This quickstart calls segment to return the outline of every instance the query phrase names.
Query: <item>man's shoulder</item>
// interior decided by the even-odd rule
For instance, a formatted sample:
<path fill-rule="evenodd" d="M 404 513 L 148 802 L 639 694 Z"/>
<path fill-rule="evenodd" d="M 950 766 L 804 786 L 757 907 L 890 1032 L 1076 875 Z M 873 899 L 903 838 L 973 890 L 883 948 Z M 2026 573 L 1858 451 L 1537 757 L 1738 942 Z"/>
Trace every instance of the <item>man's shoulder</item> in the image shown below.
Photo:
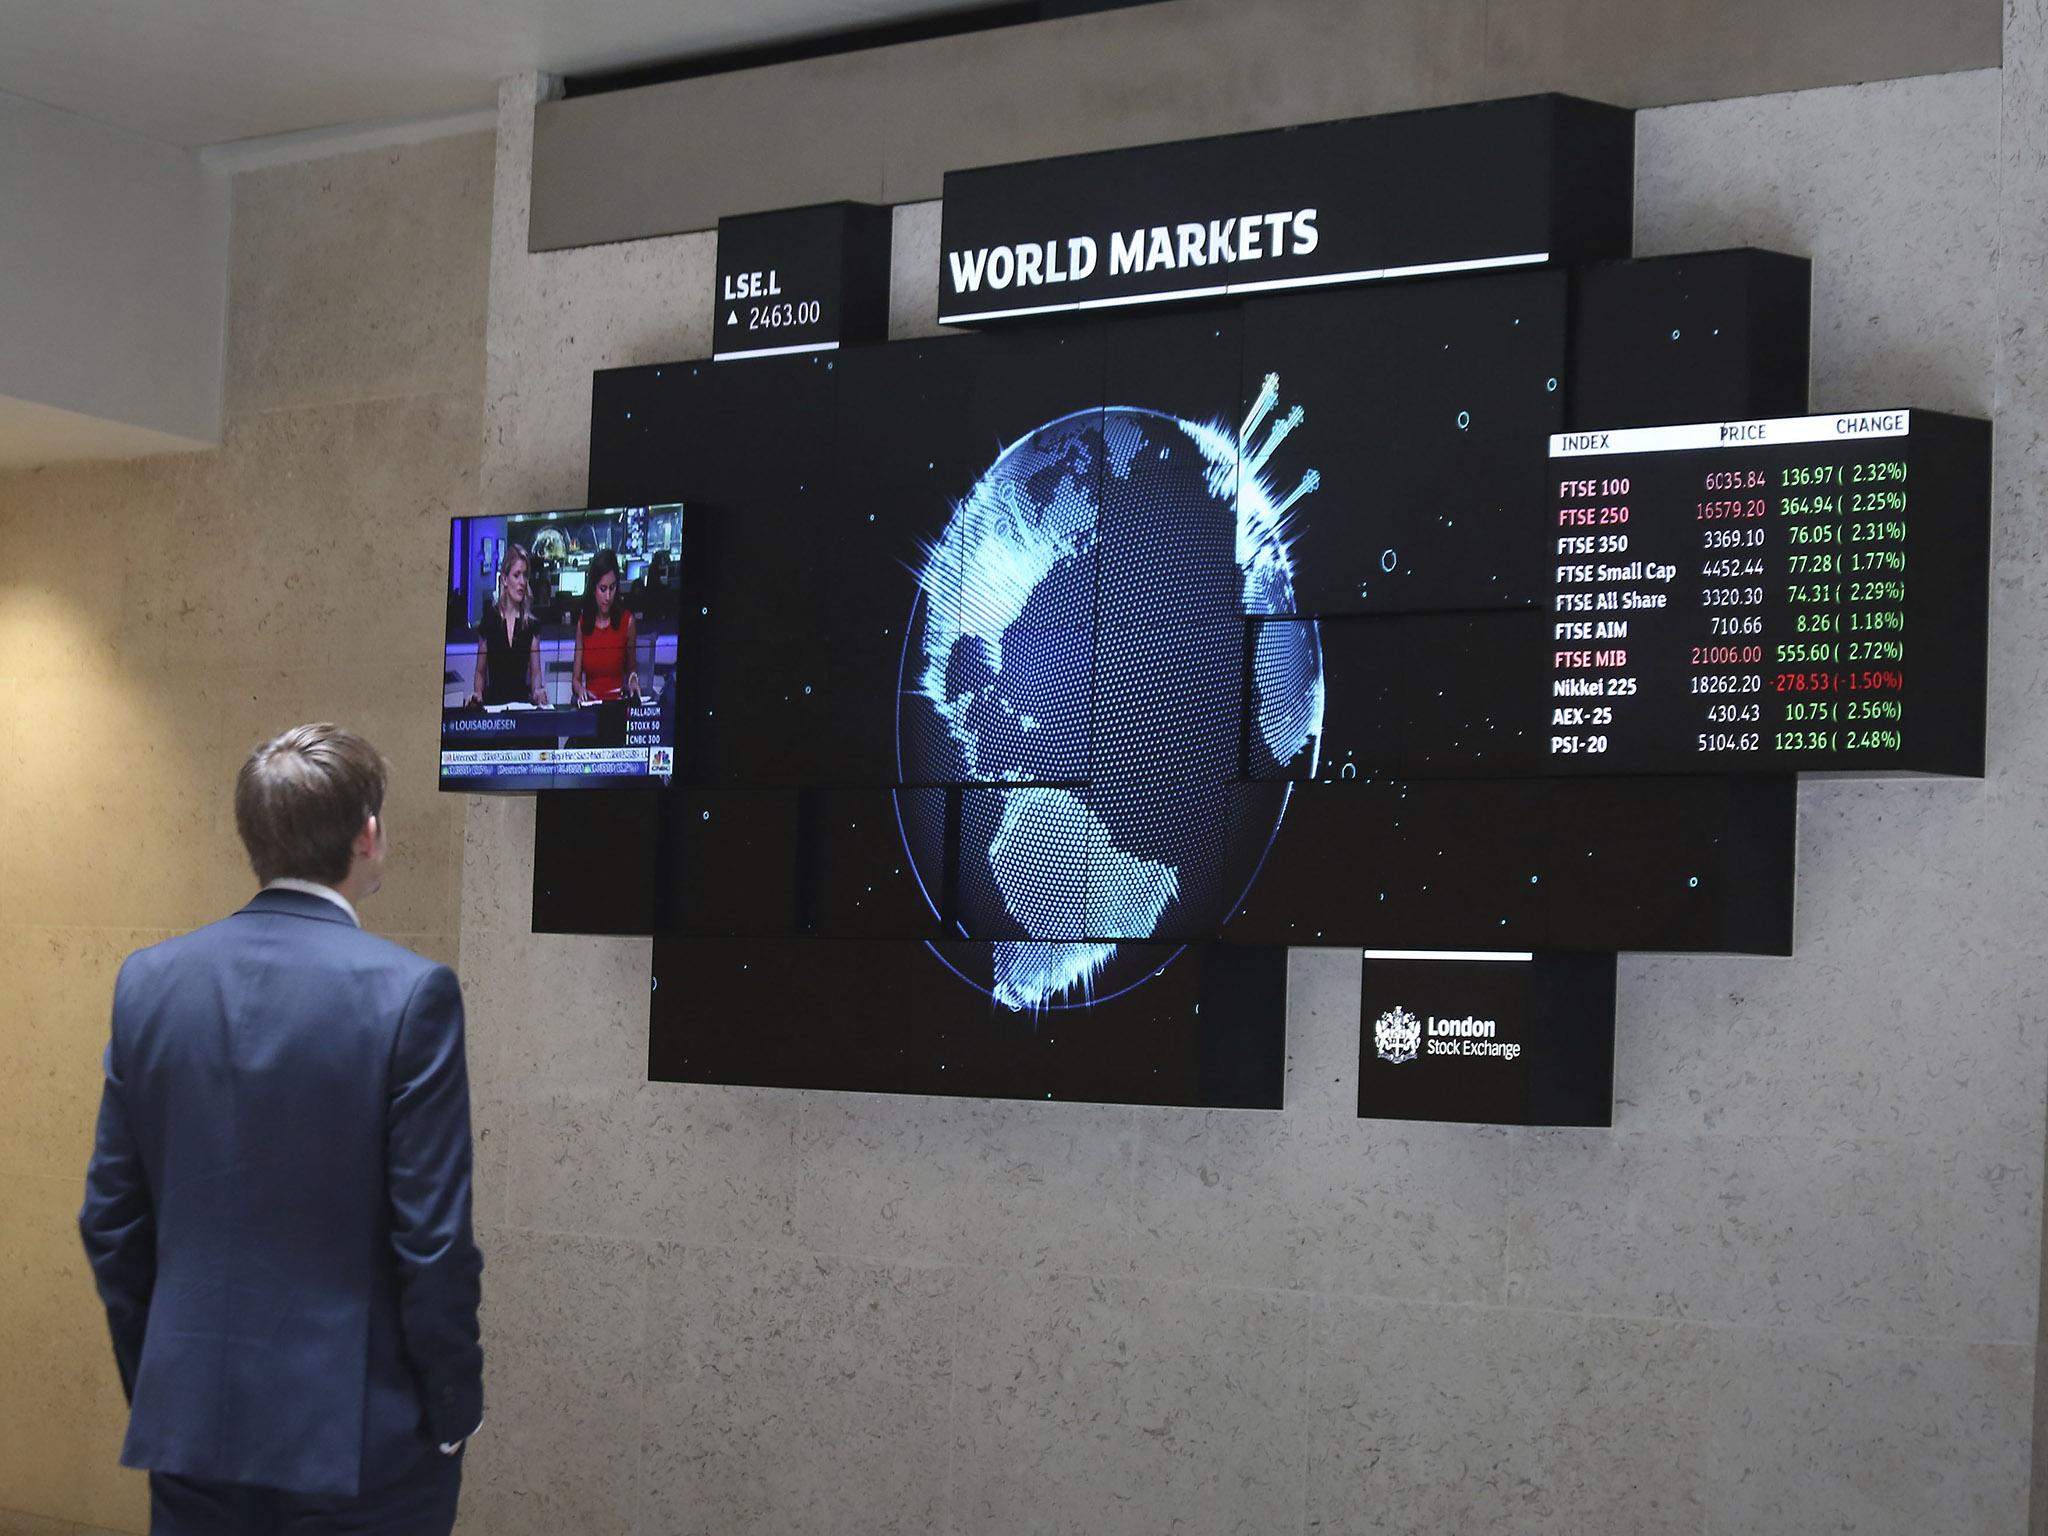
<path fill-rule="evenodd" d="M 411 985 L 443 967 L 441 963 L 351 923 L 286 915 L 247 907 L 206 925 L 132 952 L 122 966 L 122 978 L 129 980 L 158 976 L 186 965 L 206 963 L 260 941 L 265 931 L 274 935 L 276 924 L 286 923 L 308 950 L 321 950 L 344 957 L 351 970 L 380 970 L 396 975 Z"/>
<path fill-rule="evenodd" d="M 326 924 L 333 932 L 333 942 L 340 944 L 353 966 L 385 970 L 403 979 L 409 987 L 433 972 L 446 968 L 442 963 L 420 954 L 395 941 L 353 925 Z"/>
<path fill-rule="evenodd" d="M 395 1027 L 416 1008 L 435 1018 L 460 1007 L 460 990 L 451 968 L 353 924 L 245 910 L 134 953 L 124 962 L 115 985 L 112 1010 L 115 1040 L 177 1032 L 193 1018 L 258 1002 L 278 1017 L 344 1017 L 375 1033 Z"/>
<path fill-rule="evenodd" d="M 231 919 L 223 918 L 199 928 L 161 940 L 130 953 L 121 965 L 120 978 L 126 981 L 159 974 L 211 952 L 218 946 Z"/>

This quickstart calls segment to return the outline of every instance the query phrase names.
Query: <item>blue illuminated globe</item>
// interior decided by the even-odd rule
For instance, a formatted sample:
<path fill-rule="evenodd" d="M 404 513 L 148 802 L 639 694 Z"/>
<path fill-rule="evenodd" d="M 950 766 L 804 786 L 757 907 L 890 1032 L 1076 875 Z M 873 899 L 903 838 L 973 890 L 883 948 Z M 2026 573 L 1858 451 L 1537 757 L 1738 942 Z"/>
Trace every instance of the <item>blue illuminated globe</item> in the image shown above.
<path fill-rule="evenodd" d="M 1003 450 L 954 509 L 940 536 L 923 550 L 899 693 L 899 768 L 905 784 L 969 783 L 953 829 L 935 797 L 905 797 L 904 843 L 928 894 L 945 887 L 948 846 L 957 847 L 957 944 L 944 950 L 949 964 L 1004 1005 L 1021 1010 L 1084 1006 L 1128 990 L 1161 969 L 1156 946 L 1132 955 L 1130 941 L 1182 941 L 1215 932 L 1248 891 L 1284 816 L 1290 785 L 1266 774 L 1304 764 L 1311 776 L 1322 730 L 1324 692 L 1317 626 L 1295 617 L 1288 509 L 1317 484 L 1313 472 L 1282 502 L 1263 480 L 1264 460 L 1303 417 L 1299 407 L 1274 421 L 1256 452 L 1248 447 L 1275 409 L 1279 387 L 1272 377 L 1239 431 L 1131 406 L 1082 411 L 1050 421 Z"/>

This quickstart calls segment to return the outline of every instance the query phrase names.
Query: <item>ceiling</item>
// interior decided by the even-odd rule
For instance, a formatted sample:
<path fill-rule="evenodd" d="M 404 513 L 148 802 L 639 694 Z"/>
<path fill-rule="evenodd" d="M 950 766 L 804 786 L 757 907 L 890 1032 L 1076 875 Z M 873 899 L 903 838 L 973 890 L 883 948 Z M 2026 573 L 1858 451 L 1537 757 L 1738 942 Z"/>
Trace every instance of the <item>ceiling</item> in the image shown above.
<path fill-rule="evenodd" d="M 302 130 L 461 113 L 493 105 L 497 79 L 533 69 L 563 74 L 610 70 L 977 8 L 988 0 L 533 0 L 0 0 L 0 90 L 166 143 L 194 147 Z"/>

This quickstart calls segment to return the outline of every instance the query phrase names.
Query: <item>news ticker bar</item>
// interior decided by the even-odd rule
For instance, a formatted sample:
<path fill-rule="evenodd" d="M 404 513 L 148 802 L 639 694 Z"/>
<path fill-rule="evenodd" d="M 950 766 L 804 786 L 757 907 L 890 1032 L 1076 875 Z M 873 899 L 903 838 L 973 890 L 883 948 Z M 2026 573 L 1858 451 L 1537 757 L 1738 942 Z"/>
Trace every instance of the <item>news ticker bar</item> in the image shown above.
<path fill-rule="evenodd" d="M 620 748 L 504 750 L 443 750 L 440 765 L 443 778 L 484 778 L 530 776 L 536 774 L 669 777 L 673 770 L 673 748 L 626 747 Z"/>

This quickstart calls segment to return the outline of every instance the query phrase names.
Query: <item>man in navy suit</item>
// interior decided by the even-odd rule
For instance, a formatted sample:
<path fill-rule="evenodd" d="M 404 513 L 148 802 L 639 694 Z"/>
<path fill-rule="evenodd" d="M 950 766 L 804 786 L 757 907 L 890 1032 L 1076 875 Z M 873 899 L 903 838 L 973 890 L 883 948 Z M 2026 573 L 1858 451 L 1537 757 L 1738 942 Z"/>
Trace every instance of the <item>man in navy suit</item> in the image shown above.
<path fill-rule="evenodd" d="M 379 889 L 386 848 L 381 813 L 388 767 L 370 744 L 330 724 L 299 726 L 253 752 L 235 783 L 236 824 L 263 889 L 240 913 L 129 957 L 117 980 L 97 1138 L 80 1225 L 108 1317 L 131 1417 L 121 1462 L 151 1472 L 152 1536 L 372 1532 L 385 1536 L 447 1536 L 459 1496 L 463 1443 L 482 1423 L 478 1252 L 472 1237 L 470 1116 L 460 993 L 452 971 L 359 929 L 354 904 Z"/>

